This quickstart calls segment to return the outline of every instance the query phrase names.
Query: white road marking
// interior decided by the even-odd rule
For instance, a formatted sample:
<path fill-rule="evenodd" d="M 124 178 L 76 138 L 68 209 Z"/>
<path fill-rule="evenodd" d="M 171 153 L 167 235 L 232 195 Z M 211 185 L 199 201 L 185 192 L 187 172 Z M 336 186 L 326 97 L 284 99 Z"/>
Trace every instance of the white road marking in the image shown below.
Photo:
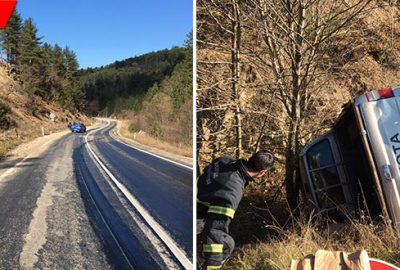
<path fill-rule="evenodd" d="M 0 176 L 0 181 L 2 181 L 8 176 L 13 174 L 19 167 L 21 165 L 29 158 L 32 156 L 29 155 L 27 156 L 15 165 L 14 166 L 10 168 Z"/>
<path fill-rule="evenodd" d="M 166 265 L 167 269 L 179 269 L 178 264 L 174 260 L 165 244 L 162 242 L 145 221 L 143 221 L 140 215 L 135 213 L 131 206 L 130 202 L 128 202 L 124 195 L 122 195 L 118 188 L 109 180 L 107 174 L 105 173 L 97 162 L 94 162 L 96 167 L 98 168 L 100 172 L 108 180 L 107 181 L 121 203 L 126 209 L 135 223 L 142 232 L 146 236 L 157 252 Z M 85 181 L 83 181 L 85 184 L 86 185 Z"/>
<path fill-rule="evenodd" d="M 111 132 L 109 132 L 110 136 L 114 139 L 123 144 L 138 151 L 145 153 L 149 155 L 154 156 L 158 158 L 174 164 L 185 168 L 188 169 L 193 170 L 193 168 L 192 167 L 175 161 L 159 155 L 153 153 L 148 151 L 137 148 L 127 143 L 126 143 L 120 139 L 112 135 L 111 136 Z"/>
<path fill-rule="evenodd" d="M 98 212 L 100 217 L 110 233 L 115 242 L 120 250 L 123 251 L 123 249 L 118 242 L 116 237 L 108 224 L 100 210 L 95 202 L 94 198 L 93 198 L 88 186 L 87 185 L 85 181 L 82 181 L 87 191 L 90 198 L 93 202 L 93 204 Z M 130 262 L 125 253 L 123 252 L 122 252 L 124 257 L 131 268 L 133 269 L 133 267 Z M 82 171 L 78 170 L 78 174 L 79 173 L 81 178 L 83 179 Z"/>
<path fill-rule="evenodd" d="M 30 154 L 23 159 L 12 167 L 10 168 L 0 176 L 0 182 L 6 178 L 7 177 L 13 174 L 19 167 L 21 165 L 28 159 L 32 156 Z M 43 148 L 49 144 L 53 142 L 54 141 L 49 141 L 45 143 L 40 147 Z"/>
<path fill-rule="evenodd" d="M 149 213 L 121 182 L 119 182 L 116 178 L 108 169 L 94 152 L 90 146 L 88 141 L 88 137 L 96 130 L 92 130 L 94 131 L 89 132 L 85 137 L 86 146 L 89 151 L 96 162 L 100 165 L 103 170 L 110 178 L 122 193 L 147 223 L 164 243 L 172 253 L 175 257 L 182 265 L 186 269 L 192 269 L 193 267 L 192 263 L 185 253 L 176 243 L 169 234 L 165 231 L 163 227 L 157 223 L 157 222 Z"/>

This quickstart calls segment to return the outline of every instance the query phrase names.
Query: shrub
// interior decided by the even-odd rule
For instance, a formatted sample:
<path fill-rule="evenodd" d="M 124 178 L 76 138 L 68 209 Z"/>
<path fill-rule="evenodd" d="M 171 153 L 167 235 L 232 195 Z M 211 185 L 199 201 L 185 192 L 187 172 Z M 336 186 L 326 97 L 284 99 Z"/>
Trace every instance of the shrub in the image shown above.
<path fill-rule="evenodd" d="M 8 116 L 8 115 L 11 111 L 10 107 L 6 104 L 0 101 L 0 127 L 1 129 L 5 129 L 9 128 L 10 124 L 10 122 Z"/>
<path fill-rule="evenodd" d="M 34 98 L 30 98 L 26 104 L 25 105 L 25 109 L 32 115 L 39 118 L 40 113 L 39 108 L 36 103 Z"/>
<path fill-rule="evenodd" d="M 132 111 L 128 111 L 127 113 L 126 111 L 126 116 L 130 123 L 128 127 L 129 131 L 132 132 L 139 132 L 140 130 L 147 131 L 149 126 L 148 122 L 144 114 L 138 113 Z"/>
<path fill-rule="evenodd" d="M 136 133 L 140 130 L 132 123 L 131 122 L 128 128 L 128 131 L 132 133 Z"/>
<path fill-rule="evenodd" d="M 19 139 L 10 139 L 12 140 L 8 140 L 0 141 L 0 160 L 4 158 L 10 150 L 11 150 L 18 146 L 21 142 Z"/>
<path fill-rule="evenodd" d="M 159 122 L 158 121 L 154 121 L 151 126 L 150 129 L 150 134 L 157 138 L 162 136 L 163 134 L 162 128 Z"/>
<path fill-rule="evenodd" d="M 389 50 L 383 49 L 381 50 L 375 50 L 370 52 L 370 54 L 374 59 L 376 61 L 380 64 L 388 68 L 392 69 L 396 69 L 398 65 L 398 62 L 396 52 L 393 50 Z"/>

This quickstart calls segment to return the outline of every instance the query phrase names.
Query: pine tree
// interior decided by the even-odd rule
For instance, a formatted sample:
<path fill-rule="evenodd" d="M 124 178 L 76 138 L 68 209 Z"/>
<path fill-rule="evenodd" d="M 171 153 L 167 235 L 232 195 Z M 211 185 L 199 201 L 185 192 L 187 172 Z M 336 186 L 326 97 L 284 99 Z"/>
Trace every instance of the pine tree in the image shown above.
<path fill-rule="evenodd" d="M 84 108 L 85 104 L 85 97 L 83 89 L 81 89 L 78 83 L 78 72 L 79 66 L 76 55 L 71 49 L 67 47 L 63 50 L 57 43 L 53 46 L 48 43 L 41 44 L 42 37 L 38 37 L 38 30 L 32 19 L 28 18 L 23 24 L 20 14 L 15 9 L 6 28 L 0 31 L 0 48 L 5 54 L 9 64 L 14 65 L 24 90 L 31 101 L 32 109 L 32 113 L 35 113 L 34 96 L 37 95 L 48 101 L 55 101 L 63 107 L 72 110 L 80 110 Z"/>
<path fill-rule="evenodd" d="M 52 57 L 54 68 L 58 77 L 60 85 L 61 83 L 61 81 L 65 78 L 67 71 L 66 63 L 65 58 L 65 54 L 64 56 L 63 49 L 57 44 L 55 44 L 53 50 L 53 55 Z"/>
<path fill-rule="evenodd" d="M 67 73 L 67 78 L 75 78 L 76 80 L 77 76 L 79 67 L 79 65 L 76 54 L 74 51 L 70 50 L 70 49 L 67 45 L 63 51 L 63 53 L 65 58 L 67 70 L 66 75 Z"/>
<path fill-rule="evenodd" d="M 66 67 L 66 73 L 64 93 L 66 100 L 64 101 L 67 108 L 71 110 L 79 110 L 83 108 L 85 104 L 84 101 L 84 94 L 83 90 L 79 87 L 78 82 L 78 73 L 79 65 L 76 54 L 67 46 L 63 51 Z"/>
<path fill-rule="evenodd" d="M 45 43 L 41 48 L 43 59 L 43 68 L 41 74 L 41 83 L 40 87 L 44 93 L 44 97 L 42 97 L 46 100 L 51 100 L 52 98 L 52 92 L 53 78 L 52 74 L 53 69 L 52 56 L 52 48 L 51 44 Z"/>
<path fill-rule="evenodd" d="M 21 33 L 20 50 L 20 54 L 18 60 L 18 67 L 20 71 L 20 76 L 23 83 L 24 89 L 31 98 L 35 93 L 44 96 L 40 88 L 41 82 L 41 78 L 40 76 L 44 68 L 42 51 L 40 46 L 41 44 L 41 38 L 36 35 L 38 31 L 31 17 L 24 22 Z"/>
<path fill-rule="evenodd" d="M 14 10 L 6 27 L 6 28 L 1 31 L 1 41 L 2 41 L 1 45 L 6 55 L 7 61 L 9 64 L 13 65 L 17 64 L 18 56 L 20 52 L 19 43 L 20 45 L 21 31 L 21 26 L 22 22 L 21 17 L 17 10 Z"/>
<path fill-rule="evenodd" d="M 190 31 L 187 35 L 185 40 L 184 42 L 184 46 L 185 48 L 189 48 L 192 49 L 193 47 L 193 31 Z"/>
<path fill-rule="evenodd" d="M 65 57 L 63 53 L 63 49 L 57 44 L 55 44 L 51 51 L 50 58 L 51 67 L 50 71 L 51 85 L 51 96 L 52 100 L 57 101 L 61 105 L 63 105 L 63 95 L 65 80 L 67 69 L 66 64 Z"/>

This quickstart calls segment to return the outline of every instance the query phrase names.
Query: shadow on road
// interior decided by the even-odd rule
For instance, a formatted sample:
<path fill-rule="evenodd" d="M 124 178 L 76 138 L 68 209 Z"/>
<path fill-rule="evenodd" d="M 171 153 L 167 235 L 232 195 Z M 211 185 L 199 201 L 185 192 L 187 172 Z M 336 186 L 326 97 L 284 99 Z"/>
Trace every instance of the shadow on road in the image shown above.
<path fill-rule="evenodd" d="M 41 158 L 36 157 L 34 158 L 30 158 L 26 159 L 21 163 L 20 163 L 23 159 L 24 158 L 12 159 L 14 160 L 4 161 L 0 162 L 0 170 L 2 169 L 6 169 L 14 167 L 18 168 L 27 167 L 35 165 L 36 161 L 40 160 Z"/>

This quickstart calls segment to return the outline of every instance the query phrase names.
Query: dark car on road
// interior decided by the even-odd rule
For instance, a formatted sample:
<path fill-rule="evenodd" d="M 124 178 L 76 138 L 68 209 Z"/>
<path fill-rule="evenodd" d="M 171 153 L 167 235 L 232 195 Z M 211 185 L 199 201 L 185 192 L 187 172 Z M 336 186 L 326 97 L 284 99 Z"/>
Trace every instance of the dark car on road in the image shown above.
<path fill-rule="evenodd" d="M 85 133 L 86 131 L 86 126 L 81 122 L 75 122 L 70 125 L 70 130 L 74 133 Z"/>

